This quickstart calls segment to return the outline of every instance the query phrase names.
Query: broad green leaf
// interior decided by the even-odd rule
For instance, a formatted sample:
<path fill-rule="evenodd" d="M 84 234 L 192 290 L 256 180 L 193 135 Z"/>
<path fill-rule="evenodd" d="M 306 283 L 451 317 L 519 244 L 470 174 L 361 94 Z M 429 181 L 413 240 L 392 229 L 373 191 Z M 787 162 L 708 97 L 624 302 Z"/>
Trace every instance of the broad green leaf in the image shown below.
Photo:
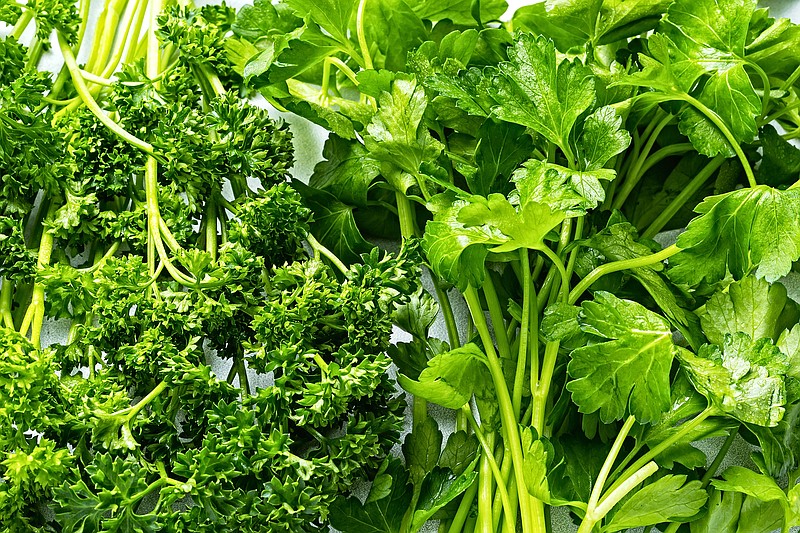
<path fill-rule="evenodd" d="M 317 164 L 309 181 L 309 186 L 329 191 L 338 199 L 344 203 L 359 206 L 366 206 L 368 190 L 373 181 L 380 173 L 380 163 L 368 157 L 368 153 L 362 144 L 357 141 L 348 141 L 332 133 L 328 138 L 323 149 L 323 156 L 325 160 Z"/>
<path fill-rule="evenodd" d="M 767 472 L 775 478 L 783 477 L 790 471 L 800 466 L 800 430 L 797 426 L 800 422 L 800 404 L 796 403 L 788 406 L 782 419 L 775 427 L 765 427 L 749 424 L 747 429 L 757 437 L 760 450 L 760 454 Z"/>
<path fill-rule="evenodd" d="M 786 398 L 784 379 L 788 366 L 786 358 L 767 338 L 754 342 L 746 333 L 738 333 L 724 337 L 723 347 L 704 345 L 696 356 L 686 350 L 679 351 L 682 365 L 695 387 L 718 408 L 741 421 L 762 426 L 775 426 L 783 417 Z"/>
<path fill-rule="evenodd" d="M 658 305 L 668 319 L 686 338 L 693 347 L 699 348 L 705 341 L 699 327 L 699 320 L 694 314 L 686 309 L 688 303 L 675 287 L 665 279 L 662 273 L 664 267 L 661 262 L 650 266 L 628 270 L 628 274 L 637 280 Z M 607 227 L 586 241 L 587 246 L 600 252 L 607 261 L 627 260 L 647 256 L 659 251 L 662 247 L 653 241 L 639 238 L 636 228 L 628 222 L 618 222 L 612 217 Z"/>
<path fill-rule="evenodd" d="M 231 28 L 236 35 L 244 37 L 253 42 L 264 36 L 274 34 L 287 34 L 301 26 L 303 21 L 283 6 L 279 9 L 267 0 L 255 0 L 252 5 L 245 5 L 237 12 L 236 19 Z"/>
<path fill-rule="evenodd" d="M 751 275 L 715 293 L 706 304 L 705 311 L 701 316 L 703 331 L 710 342 L 721 346 L 726 335 L 732 335 L 738 332 L 744 332 L 753 339 L 769 338 L 775 341 L 785 328 L 797 322 L 799 317 L 796 304 L 788 299 L 785 287 L 779 283 L 770 284 Z"/>
<path fill-rule="evenodd" d="M 440 453 L 442 441 L 442 435 L 435 420 L 428 416 L 426 419 L 416 422 L 411 431 L 406 437 L 402 447 L 410 480 L 417 491 L 426 475 L 436 466 Z"/>
<path fill-rule="evenodd" d="M 677 49 L 668 36 L 659 33 L 655 33 L 647 39 L 647 50 L 649 54 L 640 54 L 639 59 L 643 70 L 625 75 L 612 85 L 630 85 L 652 89 L 674 96 L 688 93 L 695 82 L 704 72 L 703 68 L 695 62 L 690 60 L 686 54 Z"/>
<path fill-rule="evenodd" d="M 753 497 L 765 502 L 772 501 L 776 501 L 787 502 L 787 496 L 774 480 L 770 477 L 755 472 L 747 468 L 740 466 L 730 466 L 722 474 L 723 480 L 715 480 L 711 482 L 717 490 L 739 492 Z"/>
<path fill-rule="evenodd" d="M 351 496 L 346 498 L 341 496 L 330 506 L 330 521 L 332 526 L 343 533 L 399 533 L 403 517 L 411 503 L 412 493 L 408 484 L 408 475 L 399 459 L 393 458 L 386 460 L 373 481 L 373 492 L 377 484 L 381 489 L 381 498 L 375 497 L 371 492 L 367 499 L 366 503 L 362 504 L 358 498 Z M 389 491 L 385 490 L 388 485 Z"/>
<path fill-rule="evenodd" d="M 414 0 L 409 2 L 415 12 L 420 18 L 435 21 L 447 19 L 458 25 L 474 25 L 476 21 L 472 14 L 472 7 L 474 3 L 472 0 Z M 480 2 L 480 20 L 486 22 L 499 19 L 505 12 L 508 7 L 506 0 L 486 0 Z"/>
<path fill-rule="evenodd" d="M 442 144 L 431 136 L 427 127 L 421 123 L 427 102 L 424 89 L 412 80 L 397 79 L 393 82 L 391 93 L 384 91 L 379 100 L 379 109 L 368 126 L 364 141 L 370 157 L 379 161 L 391 163 L 404 172 L 413 176 L 417 175 L 422 162 L 435 159 L 443 148 Z"/>
<path fill-rule="evenodd" d="M 409 296 L 407 303 L 397 306 L 393 315 L 393 321 L 395 325 L 406 331 L 421 340 L 427 340 L 428 336 L 428 331 L 434 322 L 439 312 L 439 305 L 435 299 L 426 291 L 420 288 L 417 292 Z"/>
<path fill-rule="evenodd" d="M 450 435 L 439 459 L 439 465 L 450 470 L 459 475 L 465 471 L 475 458 L 479 451 L 479 442 L 477 438 L 473 433 L 468 435 L 465 431 L 461 430 L 455 432 Z"/>
<path fill-rule="evenodd" d="M 563 348 L 570 350 L 578 348 L 587 344 L 589 337 L 580 327 L 579 316 L 582 308 L 561 302 L 555 302 L 545 308 L 540 327 L 540 333 L 543 339 L 548 342 L 559 341 Z"/>
<path fill-rule="evenodd" d="M 293 186 L 301 195 L 308 206 L 314 213 L 313 223 L 311 225 L 312 234 L 341 260 L 347 263 L 358 261 L 361 254 L 369 251 L 373 248 L 362 236 L 355 222 L 353 215 L 353 208 L 339 201 L 329 193 L 325 191 L 311 188 L 295 180 Z"/>
<path fill-rule="evenodd" d="M 743 494 L 736 492 L 723 492 L 719 490 L 711 489 L 708 501 L 708 510 L 706 514 L 700 518 L 690 523 L 690 529 L 691 533 L 707 533 L 730 532 L 735 533 L 743 500 Z"/>
<path fill-rule="evenodd" d="M 641 0 L 633 2 L 622 0 L 549 0 L 520 8 L 514 15 L 514 27 L 524 27 L 553 38 L 560 49 L 565 52 L 571 48 L 587 45 L 607 44 L 644 33 L 654 28 L 669 4 L 669 0 Z"/>
<path fill-rule="evenodd" d="M 447 408 L 458 409 L 467 403 L 474 393 L 488 377 L 483 361 L 485 357 L 479 348 L 471 343 L 464 346 L 436 356 L 428 362 L 428 367 L 420 373 L 418 380 L 412 380 L 402 374 L 398 376 L 398 383 L 407 391 L 414 395 Z"/>
<path fill-rule="evenodd" d="M 554 457 L 554 451 L 552 446 L 546 438 L 539 438 L 534 428 L 525 428 L 522 432 L 522 440 L 524 477 L 526 485 L 530 494 L 540 500 L 551 505 L 553 504 L 548 479 L 548 472 L 551 468 Z"/>
<path fill-rule="evenodd" d="M 615 176 L 614 171 L 609 169 L 600 169 L 584 171 L 571 170 L 562 166 L 537 160 L 531 159 L 515 172 L 512 177 L 521 198 L 546 204 L 555 210 L 564 212 L 568 216 L 580 216 L 593 209 L 605 199 L 605 191 L 600 180 L 612 180 Z"/>
<path fill-rule="evenodd" d="M 509 61 L 499 64 L 499 73 L 494 82 L 498 104 L 491 111 L 500 119 L 529 127 L 569 153 L 569 137 L 577 118 L 591 106 L 595 98 L 593 77 L 590 69 L 577 60 L 571 62 L 565 59 L 558 65 L 553 41 L 524 33 L 519 35 L 516 42 L 508 51 Z"/>
<path fill-rule="evenodd" d="M 475 163 L 478 170 L 473 176 L 467 176 L 467 182 L 471 193 L 486 196 L 494 192 L 506 192 L 508 181 L 514 171 L 522 162 L 528 158 L 533 150 L 533 142 L 531 137 L 525 132 L 525 128 L 511 123 L 486 120 L 478 132 L 478 144 L 475 150 Z"/>
<path fill-rule="evenodd" d="M 492 107 L 497 103 L 492 96 L 491 77 L 486 71 L 473 67 L 460 71 L 457 75 L 451 75 L 440 73 L 428 79 L 424 83 L 429 88 L 443 96 L 454 100 L 457 107 L 470 114 L 481 117 L 488 117 L 492 111 Z"/>
<path fill-rule="evenodd" d="M 723 279 L 729 270 L 735 279 L 740 279 L 750 273 L 769 282 L 775 281 L 790 271 L 792 262 L 800 258 L 800 233 L 794 230 L 800 223 L 800 191 L 794 189 L 783 191 L 763 185 L 706 198 L 695 210 L 701 215 L 690 222 L 686 231 L 679 236 L 677 244 L 683 251 L 670 259 L 670 277 L 675 281 L 693 286 L 703 282 L 713 283 Z"/>
<path fill-rule="evenodd" d="M 757 132 L 755 119 L 761 109 L 761 104 L 744 66 L 745 45 L 749 22 L 756 6 L 756 0 L 677 0 L 670 5 L 662 30 L 681 51 L 710 75 L 697 98 L 722 118 L 736 139 L 741 142 L 750 142 Z M 688 136 L 699 152 L 711 157 L 721 153 L 730 158 L 734 155 L 733 149 L 707 117 L 692 109 L 681 117 L 680 130 Z"/>
<path fill-rule="evenodd" d="M 382 0 L 378 2 L 368 2 L 365 6 L 364 24 L 366 41 L 371 48 L 376 47 L 378 53 L 373 52 L 373 61 L 376 69 L 383 68 L 394 71 L 404 71 L 408 53 L 426 41 L 430 39 L 429 32 L 424 23 L 405 0 Z"/>
<path fill-rule="evenodd" d="M 765 502 L 755 497 L 749 495 L 745 497 L 739 516 L 736 533 L 773 533 L 782 528 L 784 521 L 784 509 L 782 503 L 776 500 Z"/>
<path fill-rule="evenodd" d="M 552 210 L 547 204 L 521 200 L 519 210 L 500 194 L 490 194 L 488 198 L 472 197 L 472 201 L 459 210 L 457 220 L 467 228 L 480 228 L 483 235 L 483 243 L 495 246 L 489 250 L 496 253 L 513 251 L 521 248 L 540 249 L 544 246 L 544 237 L 564 220 L 564 213 Z"/>
<path fill-rule="evenodd" d="M 670 408 L 670 386 L 669 373 L 675 349 L 669 322 L 635 302 L 620 299 L 606 292 L 597 291 L 594 300 L 582 303 L 581 327 L 584 331 L 608 340 L 573 350 L 567 369 L 571 380 L 566 385 L 581 413 L 593 413 L 599 410 L 601 420 L 606 423 L 623 418 L 627 414 L 633 415 L 641 423 L 655 422 L 662 413 Z"/>
<path fill-rule="evenodd" d="M 697 99 L 708 108 L 721 117 L 729 130 L 738 141 L 743 143 L 752 141 L 757 132 L 756 119 L 761 109 L 761 104 L 743 64 L 736 64 L 723 71 L 717 71 L 706 83 Z M 680 132 L 687 136 L 699 153 L 711 157 L 721 154 L 727 157 L 732 157 L 736 154 L 724 135 L 710 119 L 695 108 L 689 108 L 681 114 L 679 125 Z"/>
<path fill-rule="evenodd" d="M 762 128 L 759 137 L 763 153 L 760 165 L 756 171 L 756 176 L 759 182 L 772 186 L 789 185 L 800 179 L 800 149 L 783 138 L 772 125 L 767 125 Z"/>
<path fill-rule="evenodd" d="M 434 467 L 425 478 L 412 520 L 412 528 L 420 528 L 441 509 L 459 496 L 476 481 L 478 474 L 475 470 L 478 460 L 477 456 L 464 470 L 461 474 L 457 475 L 447 468 Z"/>
<path fill-rule="evenodd" d="M 659 465 L 671 469 L 677 463 L 689 468 L 705 467 L 707 463 L 706 454 L 692 444 L 716 436 L 726 436 L 739 425 L 738 422 L 725 418 L 709 418 L 689 430 L 684 425 L 708 407 L 708 400 L 696 391 L 683 371 L 679 371 L 672 383 L 671 398 L 671 408 L 654 424 L 647 426 L 635 426 L 633 433 L 638 445 L 644 445 L 651 449 L 679 434 L 679 439 L 655 458 Z"/>
<path fill-rule="evenodd" d="M 349 44 L 348 31 L 357 2 L 356 0 L 285 0 L 285 3 L 299 15 L 307 18 L 317 24 L 341 44 L 345 45 Z"/>
<path fill-rule="evenodd" d="M 669 35 L 680 49 L 692 56 L 706 57 L 709 62 L 718 64 L 733 56 L 743 57 L 749 22 L 757 4 L 757 0 L 676 0 L 670 4 L 661 32 Z M 713 51 L 728 53 L 725 55 L 713 54 Z M 715 68 L 710 63 L 708 69 Z"/>
<path fill-rule="evenodd" d="M 596 110 L 585 119 L 582 132 L 577 143 L 577 156 L 582 169 L 590 171 L 600 169 L 613 157 L 622 152 L 629 146 L 631 139 L 630 135 L 622 123 L 622 119 L 612 107 L 606 105 Z"/>
<path fill-rule="evenodd" d="M 663 522 L 681 522 L 696 515 L 706 503 L 707 494 L 700 481 L 696 480 L 687 482 L 687 475 L 666 475 L 636 492 L 633 496 L 624 501 L 609 523 L 602 529 L 609 532 L 618 531 L 625 529 L 652 525 Z"/>

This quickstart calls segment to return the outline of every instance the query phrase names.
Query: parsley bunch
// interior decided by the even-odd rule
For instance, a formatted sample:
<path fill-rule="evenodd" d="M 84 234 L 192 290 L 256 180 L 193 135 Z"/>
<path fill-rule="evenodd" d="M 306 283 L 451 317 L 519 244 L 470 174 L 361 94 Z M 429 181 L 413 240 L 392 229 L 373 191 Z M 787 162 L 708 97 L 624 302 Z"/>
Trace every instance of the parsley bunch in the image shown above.
<path fill-rule="evenodd" d="M 104 4 L 92 42 L 83 41 L 90 3 L 0 1 L 0 15 L 13 29 L 0 42 L 0 528 L 8 532 L 51 531 L 274 531 L 309 532 L 325 530 L 334 500 L 357 481 L 375 474 L 399 437 L 405 403 L 387 372 L 392 362 L 387 353 L 393 318 L 419 290 L 420 245 L 410 241 L 395 255 L 372 250 L 348 265 L 308 233 L 314 218 L 302 197 L 286 180 L 294 160 L 288 127 L 238 96 L 247 90 L 222 47 L 236 14 L 230 7 L 110 0 Z M 50 44 L 56 44 L 65 66 L 55 77 L 36 68 Z M 46 328 L 56 319 L 69 326 L 67 337 L 47 342 Z M 75 58 L 88 46 L 89 60 L 80 66 Z"/>
<path fill-rule="evenodd" d="M 419 531 L 430 519 L 439 519 L 440 531 L 549 532 L 549 507 L 565 507 L 584 533 L 660 525 L 670 531 L 766 531 L 800 524 L 797 507 L 800 449 L 797 445 L 798 309 L 781 282 L 800 258 L 799 150 L 790 143 L 799 133 L 798 96 L 800 28 L 787 19 L 774 19 L 753 0 L 549 1 L 522 7 L 503 23 L 506 2 L 260 0 L 240 10 L 224 45 L 235 72 L 276 107 L 304 117 L 331 132 L 308 187 L 297 188 L 315 214 L 310 233 L 348 262 L 370 247 L 368 238 L 420 239 L 435 293 L 417 292 L 397 319 L 410 338 L 390 350 L 403 388 L 414 395 L 413 428 L 403 447 L 404 460 L 386 460 L 365 501 L 345 495 L 332 507 L 332 524 L 344 533 Z M 755 470 L 737 466 L 717 472 L 738 434 L 754 445 Z M 447 440 L 427 412 L 427 401 L 454 410 L 456 431 Z M 713 437 L 725 438 L 709 458 L 692 445 Z M 447 342 L 430 337 L 429 328 L 440 314 L 447 327 Z M 470 323 L 460 328 L 454 310 L 465 306 Z M 661 232 L 685 227 L 674 245 Z"/>

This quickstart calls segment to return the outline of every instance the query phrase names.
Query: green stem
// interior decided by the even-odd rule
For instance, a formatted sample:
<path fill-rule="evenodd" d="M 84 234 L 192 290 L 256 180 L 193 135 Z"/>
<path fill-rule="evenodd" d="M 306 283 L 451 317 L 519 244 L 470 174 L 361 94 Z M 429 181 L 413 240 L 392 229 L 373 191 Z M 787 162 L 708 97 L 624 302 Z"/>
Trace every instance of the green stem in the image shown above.
<path fill-rule="evenodd" d="M 485 458 L 493 475 L 505 514 L 510 517 L 512 515 L 511 504 L 505 484 L 504 478 L 496 462 L 492 452 L 492 445 L 480 428 L 468 406 L 462 408 L 483 450 L 482 459 Z M 505 524 L 507 533 L 514 533 L 513 523 L 507 521 Z M 490 507 L 488 513 L 489 519 L 491 522 L 493 514 Z M 489 492 L 489 497 L 487 503 L 491 504 L 491 492 Z M 490 526 L 494 529 L 494 523 Z"/>
<path fill-rule="evenodd" d="M 368 45 L 365 37 L 364 16 L 366 4 L 366 0 L 360 0 L 357 9 L 357 17 L 356 24 L 357 38 L 362 56 L 363 56 L 364 65 L 366 70 L 373 70 L 374 68 Z"/>
<path fill-rule="evenodd" d="M 541 376 L 538 381 L 537 387 L 533 393 L 533 405 L 532 424 L 539 435 L 545 435 L 545 414 L 549 392 L 555 369 L 560 342 L 558 341 L 551 341 L 546 344 L 542 364 Z"/>
<path fill-rule="evenodd" d="M 561 282 L 559 290 L 563 301 L 566 301 L 569 295 L 569 278 L 563 262 L 560 257 L 547 246 L 543 246 L 541 250 L 553 263 L 561 278 Z"/>
<path fill-rule="evenodd" d="M 216 261 L 217 255 L 217 221 L 216 204 L 212 196 L 206 203 L 206 211 L 205 215 L 206 219 L 205 243 L 206 251 L 211 254 L 212 260 Z"/>
<path fill-rule="evenodd" d="M 461 533 L 467 530 L 464 527 L 470 514 L 472 508 L 472 504 L 478 492 L 478 479 L 464 492 L 458 508 L 446 533 Z"/>
<path fill-rule="evenodd" d="M 523 531 L 537 532 L 544 531 L 544 516 L 531 515 L 529 508 L 529 500 L 524 479 L 523 460 L 519 430 L 513 407 L 500 362 L 495 351 L 491 335 L 480 305 L 480 301 L 476 289 L 470 286 L 463 292 L 476 328 L 480 337 L 486 353 L 488 366 L 495 388 L 499 406 L 500 414 L 510 445 L 515 475 L 519 489 L 518 493 L 522 519 Z"/>
<path fill-rule="evenodd" d="M 650 225 L 646 231 L 641 235 L 644 238 L 652 239 L 660 231 L 685 204 L 688 200 L 692 198 L 722 164 L 725 159 L 723 156 L 717 156 L 710 161 L 671 202 L 658 216 Z"/>
<path fill-rule="evenodd" d="M 591 271 L 588 275 L 581 280 L 569 294 L 568 301 L 569 304 L 574 304 L 587 289 L 596 281 L 603 276 L 615 272 L 643 267 L 662 262 L 680 251 L 677 245 L 671 245 L 660 252 L 646 256 L 627 260 L 614 261 L 600 266 Z"/>
<path fill-rule="evenodd" d="M 126 416 L 127 421 L 133 420 L 139 412 L 163 392 L 167 387 L 167 382 L 162 381 L 149 393 L 134 406 L 131 407 L 123 412 Z"/>
<path fill-rule="evenodd" d="M 608 454 L 595 482 L 588 504 L 588 510 L 593 510 L 597 505 L 602 494 L 602 490 L 623 445 L 635 421 L 635 417 L 629 416 L 618 433 L 610 451 Z"/>
<path fill-rule="evenodd" d="M 346 274 L 348 269 L 340 259 L 327 248 L 316 240 L 312 234 L 308 233 L 306 237 L 307 241 L 314 251 L 321 253 L 325 257 L 330 260 L 337 269 L 344 274 Z"/>
<path fill-rule="evenodd" d="M 701 479 L 702 487 L 705 488 L 709 485 L 736 438 L 739 432 L 741 426 L 736 426 L 729 434 L 719 451 L 716 455 L 714 460 Z"/>
<path fill-rule="evenodd" d="M 509 360 L 511 359 L 511 349 L 507 333 L 504 326 L 505 322 L 502 307 L 500 303 L 488 269 L 485 273 L 485 279 L 482 287 L 487 304 L 487 306 L 492 323 L 500 357 Z"/>
<path fill-rule="evenodd" d="M 402 192 L 396 191 L 395 195 L 402 238 L 409 238 L 415 236 L 414 212 L 409 200 Z"/>
<path fill-rule="evenodd" d="M 532 311 L 531 304 L 536 298 L 531 276 L 528 249 L 520 249 L 519 254 L 522 273 L 522 282 L 523 294 L 519 346 L 514 383 L 512 402 L 516 419 L 520 419 L 523 388 L 530 340 L 532 348 L 538 344 L 537 331 L 538 327 L 537 313 Z"/>
<path fill-rule="evenodd" d="M 2 278 L 0 281 L 0 317 L 5 327 L 14 329 L 13 315 L 12 315 L 11 310 L 13 291 L 13 282 L 7 278 Z"/>
<path fill-rule="evenodd" d="M 478 499 L 478 522 L 476 525 L 476 531 L 483 533 L 494 533 L 492 518 L 492 509 L 491 505 L 493 486 L 493 479 L 491 466 L 492 454 L 488 453 L 484 450 L 481 455 L 479 467 L 478 488 L 479 488 Z M 493 442 L 494 435 L 491 433 L 490 438 Z M 481 441 L 481 445 L 485 444 Z"/>
<path fill-rule="evenodd" d="M 450 299 L 447 293 L 442 287 L 438 280 L 434 280 L 435 289 L 445 323 L 451 350 L 452 349 L 458 348 L 461 344 L 458 330 Z"/>
<path fill-rule="evenodd" d="M 19 41 L 22 35 L 32 20 L 33 18 L 33 11 L 29 9 L 25 8 L 22 12 L 13 29 L 11 35 L 15 40 Z"/>
<path fill-rule="evenodd" d="M 73 80 L 74 87 L 87 107 L 105 126 L 115 134 L 133 146 L 152 156 L 154 152 L 153 146 L 133 135 L 120 126 L 110 118 L 100 107 L 91 95 L 87 87 L 84 79 L 77 64 L 74 54 L 63 36 L 59 32 L 58 37 L 59 43 L 65 62 Z"/>
<path fill-rule="evenodd" d="M 629 477 L 605 498 L 598 504 L 596 508 L 588 508 L 585 516 L 577 533 L 590 533 L 596 523 L 602 520 L 614 506 L 646 479 L 654 474 L 658 469 L 658 465 L 654 462 L 649 462 Z"/>
<path fill-rule="evenodd" d="M 624 481 L 649 462 L 655 458 L 697 427 L 710 416 L 717 412 L 716 407 L 710 406 L 689 421 L 684 423 L 679 430 L 674 433 L 669 437 L 651 449 L 623 472 L 609 490 L 612 492 L 618 488 Z"/>
<path fill-rule="evenodd" d="M 757 183 L 751 166 L 738 142 L 724 122 L 714 111 L 710 109 L 701 102 L 688 94 L 682 94 L 681 98 L 694 107 L 708 118 L 720 131 L 732 147 L 743 167 L 750 187 L 756 187 Z"/>
<path fill-rule="evenodd" d="M 633 165 L 627 175 L 623 186 L 618 192 L 613 203 L 613 209 L 621 209 L 623 204 L 638 183 L 643 173 L 642 168 L 659 135 L 664 128 L 672 121 L 673 117 L 671 114 L 667 114 L 663 119 L 659 121 L 651 133 L 641 152 Z"/>

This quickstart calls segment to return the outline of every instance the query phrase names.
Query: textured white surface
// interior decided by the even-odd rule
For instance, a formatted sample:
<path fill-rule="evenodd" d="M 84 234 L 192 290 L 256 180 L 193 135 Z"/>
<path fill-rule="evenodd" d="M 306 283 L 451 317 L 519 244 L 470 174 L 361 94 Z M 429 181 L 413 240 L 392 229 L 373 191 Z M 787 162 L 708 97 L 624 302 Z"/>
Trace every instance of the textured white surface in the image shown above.
<path fill-rule="evenodd" d="M 294 115 L 281 113 L 271 109 L 271 116 L 285 120 L 289 124 L 293 134 L 296 162 L 292 172 L 295 178 L 307 181 L 317 163 L 322 160 L 322 148 L 327 135 L 326 131 L 320 127 Z M 796 21 L 800 20 L 800 0 L 769 0 L 758 4 L 770 7 L 773 16 L 789 17 Z M 751 448 L 740 439 L 724 460 L 721 470 L 732 464 L 754 466 L 750 458 Z M 65 341 L 69 324 L 65 321 L 49 321 L 45 324 L 42 341 L 44 345 Z M 568 514 L 560 509 L 555 509 L 552 516 L 554 533 L 564 533 L 576 531 L 577 527 L 571 521 Z M 446 437 L 454 428 L 453 412 L 431 405 L 430 412 L 437 420 Z M 467 331 L 467 313 L 465 304 L 456 290 L 451 295 L 460 332 Z M 792 297 L 800 302 L 800 275 L 785 281 Z M 60 57 L 51 51 L 44 59 L 43 68 L 54 71 L 60 67 Z M 445 339 L 447 333 L 441 316 L 432 328 L 432 335 Z M 227 373 L 229 363 L 213 358 L 211 363 L 217 373 L 224 377 Z M 703 443 L 702 450 L 711 452 L 718 449 L 724 439 L 711 439 Z M 511 9 L 531 3 L 529 1 L 510 0 Z M 227 0 L 227 4 L 237 7 L 249 2 L 242 0 Z M 404 333 L 396 330 L 393 341 L 404 340 Z M 94 8 L 90 20 L 96 20 L 99 10 Z M 90 40 L 94 28 L 90 26 L 85 39 Z M 426 279 L 427 289 L 433 292 L 432 284 Z M 261 381 L 254 376 L 250 376 L 255 384 Z M 436 531 L 434 526 L 423 531 L 430 532 Z M 85 60 L 85 52 L 78 60 Z M 410 427 L 410 409 L 407 420 Z M 199 0 L 198 4 L 210 3 Z"/>

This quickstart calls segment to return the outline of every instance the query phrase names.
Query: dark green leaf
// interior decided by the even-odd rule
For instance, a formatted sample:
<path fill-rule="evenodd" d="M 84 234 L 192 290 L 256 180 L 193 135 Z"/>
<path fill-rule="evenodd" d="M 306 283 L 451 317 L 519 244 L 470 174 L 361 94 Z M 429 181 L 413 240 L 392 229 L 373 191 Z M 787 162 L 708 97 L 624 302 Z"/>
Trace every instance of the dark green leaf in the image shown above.
<path fill-rule="evenodd" d="M 440 453 L 442 441 L 442 435 L 435 420 L 429 417 L 414 424 L 412 431 L 406 436 L 403 446 L 403 451 L 410 480 L 416 491 L 420 491 L 420 485 L 425 477 L 437 464 Z"/>
<path fill-rule="evenodd" d="M 309 186 L 329 191 L 338 199 L 347 204 L 364 207 L 367 203 L 367 195 L 370 185 L 380 172 L 380 164 L 374 160 L 368 157 L 368 152 L 360 142 L 354 140 L 348 141 L 332 133 L 326 141 L 323 151 L 324 160 L 317 164 L 309 181 Z"/>

